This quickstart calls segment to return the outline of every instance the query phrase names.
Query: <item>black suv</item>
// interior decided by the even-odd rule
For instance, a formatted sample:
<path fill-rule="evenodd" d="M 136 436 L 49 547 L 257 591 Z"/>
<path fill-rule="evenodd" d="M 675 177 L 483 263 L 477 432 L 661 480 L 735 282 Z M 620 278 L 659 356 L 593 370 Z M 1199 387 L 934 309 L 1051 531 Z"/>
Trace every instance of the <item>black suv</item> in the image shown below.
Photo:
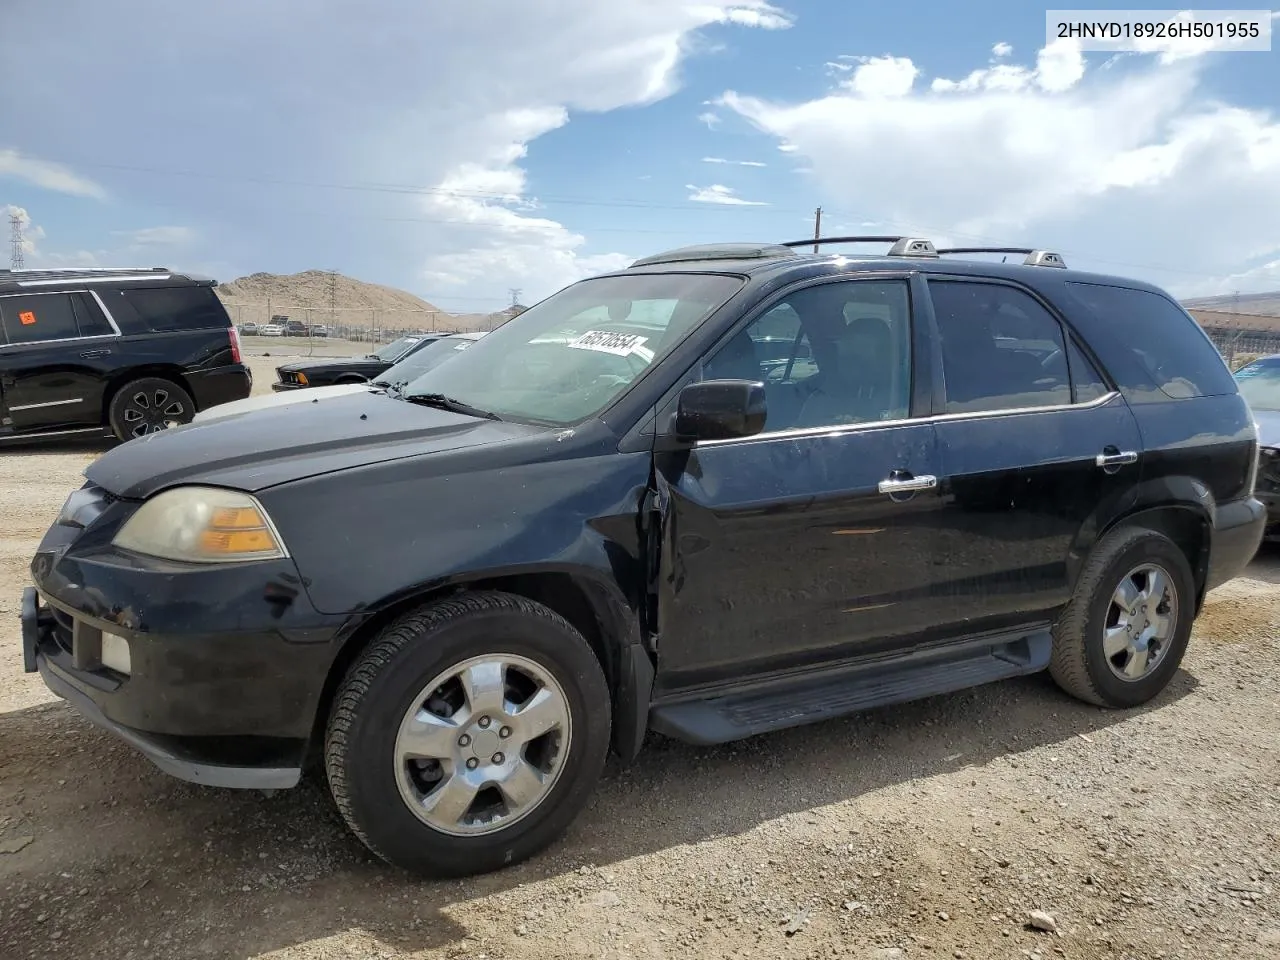
<path fill-rule="evenodd" d="M 293 787 L 310 755 L 320 758 L 340 814 L 365 844 L 390 862 L 432 873 L 473 873 L 519 862 L 553 841 L 585 805 L 610 748 L 629 760 L 648 731 L 707 745 L 1043 670 L 1074 697 L 1110 708 L 1134 707 L 1158 696 L 1178 669 L 1206 591 L 1238 574 L 1258 549 L 1265 513 L 1252 491 L 1258 456 L 1256 425 L 1223 360 L 1189 314 L 1151 285 L 1068 270 L 1056 254 L 1028 250 L 1025 264 L 981 262 L 904 237 L 883 257 L 800 254 L 793 245 L 733 244 L 673 251 L 562 289 L 409 384 L 192 424 L 109 452 L 91 466 L 36 552 L 22 610 L 25 662 L 56 693 L 179 778 L 233 788 Z"/>
<path fill-rule="evenodd" d="M 123 441 L 189 422 L 198 410 L 250 395 L 252 375 L 242 362 L 237 331 L 213 289 L 215 281 L 158 268 L 137 269 L 0 270 L 0 441 L 108 432 Z"/>

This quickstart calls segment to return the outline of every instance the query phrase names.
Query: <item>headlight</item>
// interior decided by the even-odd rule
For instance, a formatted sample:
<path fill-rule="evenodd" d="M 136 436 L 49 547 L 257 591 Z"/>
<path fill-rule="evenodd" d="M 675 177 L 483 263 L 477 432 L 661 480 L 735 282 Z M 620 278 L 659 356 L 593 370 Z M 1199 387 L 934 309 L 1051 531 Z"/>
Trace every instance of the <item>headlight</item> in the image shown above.
<path fill-rule="evenodd" d="M 250 561 L 287 557 L 284 546 L 263 508 L 254 497 L 241 492 L 209 487 L 187 486 L 167 490 L 146 501 L 127 521 L 112 541 L 115 546 L 150 556 L 186 562 L 206 563 Z"/>

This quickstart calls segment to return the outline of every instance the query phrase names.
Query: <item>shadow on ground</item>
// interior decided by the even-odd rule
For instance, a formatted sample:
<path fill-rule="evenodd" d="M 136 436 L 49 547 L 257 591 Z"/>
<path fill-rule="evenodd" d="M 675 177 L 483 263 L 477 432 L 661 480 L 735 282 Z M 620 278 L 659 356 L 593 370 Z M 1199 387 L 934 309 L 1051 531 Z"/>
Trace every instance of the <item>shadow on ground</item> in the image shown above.
<path fill-rule="evenodd" d="M 1085 735 L 1170 704 L 1195 690 L 1195 678 L 1182 670 L 1159 699 L 1142 711 L 1114 712 L 1088 707 L 1061 694 L 1043 674 L 713 748 L 693 747 L 653 737 L 632 767 L 611 766 L 589 806 L 566 837 L 539 858 L 501 873 L 445 884 L 410 877 L 371 859 L 340 821 L 321 780 L 273 797 L 195 787 L 171 780 L 58 702 L 0 716 L 0 840 L 31 836 L 25 849 L 0 857 L 0 954 L 6 957 L 251 956 L 360 929 L 386 946 L 408 951 L 447 947 L 468 933 L 446 913 L 450 905 L 592 865 L 604 866 L 675 846 L 742 833 L 778 817 L 823 807 L 917 778 L 969 769 L 977 779 L 990 762 Z"/>

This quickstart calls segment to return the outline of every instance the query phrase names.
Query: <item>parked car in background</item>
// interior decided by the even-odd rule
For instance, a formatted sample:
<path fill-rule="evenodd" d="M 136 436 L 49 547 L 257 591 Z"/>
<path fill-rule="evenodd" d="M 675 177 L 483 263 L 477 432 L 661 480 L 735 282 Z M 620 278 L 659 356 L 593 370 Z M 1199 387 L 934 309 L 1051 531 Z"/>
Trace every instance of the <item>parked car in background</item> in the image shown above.
<path fill-rule="evenodd" d="M 110 434 L 124 441 L 189 422 L 198 411 L 249 395 L 252 383 L 251 371 L 242 363 L 238 333 L 214 289 L 216 281 L 161 268 L 117 269 L 86 268 L 49 271 L 0 269 L 0 441 L 82 434 Z"/>
<path fill-rule="evenodd" d="M 508 867 L 549 846 L 587 804 L 610 750 L 630 761 L 650 731 L 696 744 L 715 744 L 1042 671 L 1077 700 L 1110 709 L 1138 708 L 1162 693 L 1178 671 L 1207 591 L 1236 576 L 1256 553 L 1266 511 L 1253 494 L 1259 437 L 1248 406 L 1216 348 L 1178 302 L 1148 283 L 1066 269 L 1057 253 L 1027 250 L 1024 264 L 973 261 L 919 238 L 899 238 L 885 256 L 799 253 L 816 242 L 716 245 L 672 250 L 564 288 L 407 384 L 191 425 L 109 452 L 91 465 L 36 552 L 22 606 L 24 662 L 60 697 L 180 778 L 234 788 L 292 788 L 309 757 L 320 759 L 338 810 L 354 834 L 382 859 L 428 874 L 468 874 Z M 812 365 L 766 380 L 780 353 L 756 347 L 763 330 L 809 345 Z M 835 751 L 850 728 L 828 730 Z M 957 701 L 953 721 L 974 719 Z"/>
<path fill-rule="evenodd" d="M 275 323 L 267 323 L 260 328 L 259 335 L 267 337 L 279 337 L 283 335 L 283 327 Z"/>
<path fill-rule="evenodd" d="M 310 329 L 311 336 L 321 338 L 327 338 L 328 334 L 326 325 L 322 324 L 315 324 Z"/>
<path fill-rule="evenodd" d="M 347 383 L 315 387 L 305 390 L 290 390 L 277 392 L 264 396 L 253 396 L 199 413 L 195 418 L 196 424 L 266 409 L 274 409 L 288 404 L 313 403 L 372 390 L 401 389 L 418 377 L 457 355 L 486 334 L 478 332 L 443 336 L 426 347 L 411 353 L 403 360 L 389 368 L 372 381 Z"/>
<path fill-rule="evenodd" d="M 301 321 L 289 320 L 284 324 L 284 335 L 291 337 L 304 337 L 308 336 L 308 329 L 305 323 Z"/>
<path fill-rule="evenodd" d="M 240 326 L 239 330 L 242 335 L 258 335 L 258 325 L 252 321 L 248 321 Z"/>
<path fill-rule="evenodd" d="M 277 367 L 277 381 L 271 385 L 273 391 L 286 391 L 338 384 L 366 382 L 375 378 L 416 350 L 423 348 L 438 339 L 440 335 L 400 337 L 365 357 L 328 359 L 309 359 L 290 362 Z"/>
<path fill-rule="evenodd" d="M 1240 391 L 1250 408 L 1258 428 L 1260 453 L 1255 484 L 1255 494 L 1267 507 L 1267 538 L 1273 538 L 1280 535 L 1280 354 L 1258 358 L 1235 371 L 1234 376 Z"/>

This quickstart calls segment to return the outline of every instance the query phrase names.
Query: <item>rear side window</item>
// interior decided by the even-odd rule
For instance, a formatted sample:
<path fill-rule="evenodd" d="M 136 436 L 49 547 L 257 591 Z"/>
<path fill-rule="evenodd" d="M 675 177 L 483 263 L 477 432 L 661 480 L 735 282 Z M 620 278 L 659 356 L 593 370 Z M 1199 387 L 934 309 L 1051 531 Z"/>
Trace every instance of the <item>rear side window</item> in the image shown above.
<path fill-rule="evenodd" d="M 20 344 L 54 340 L 75 339 L 79 333 L 70 295 L 62 293 L 31 294 L 0 298 L 0 317 L 10 344 Z"/>
<path fill-rule="evenodd" d="M 1221 355 L 1191 317 L 1169 299 L 1148 291 L 1098 284 L 1069 282 L 1072 293 L 1116 332 L 1120 341 L 1131 351 L 1164 394 L 1174 399 L 1231 394 L 1236 392 L 1236 385 Z"/>
<path fill-rule="evenodd" d="M 73 303 L 80 335 L 84 337 L 112 335 L 116 333 L 89 294 L 77 293 L 73 295 Z"/>
<path fill-rule="evenodd" d="M 1006 285 L 980 282 L 928 280 L 941 342 L 947 413 L 966 413 L 1072 404 L 1073 398 L 1064 334 L 1058 321 L 1028 293 Z"/>
<path fill-rule="evenodd" d="M 132 289 L 123 291 L 123 295 L 136 312 L 144 327 L 157 332 L 200 329 L 227 328 L 231 326 L 227 313 L 210 287 L 179 287 L 178 288 Z"/>

